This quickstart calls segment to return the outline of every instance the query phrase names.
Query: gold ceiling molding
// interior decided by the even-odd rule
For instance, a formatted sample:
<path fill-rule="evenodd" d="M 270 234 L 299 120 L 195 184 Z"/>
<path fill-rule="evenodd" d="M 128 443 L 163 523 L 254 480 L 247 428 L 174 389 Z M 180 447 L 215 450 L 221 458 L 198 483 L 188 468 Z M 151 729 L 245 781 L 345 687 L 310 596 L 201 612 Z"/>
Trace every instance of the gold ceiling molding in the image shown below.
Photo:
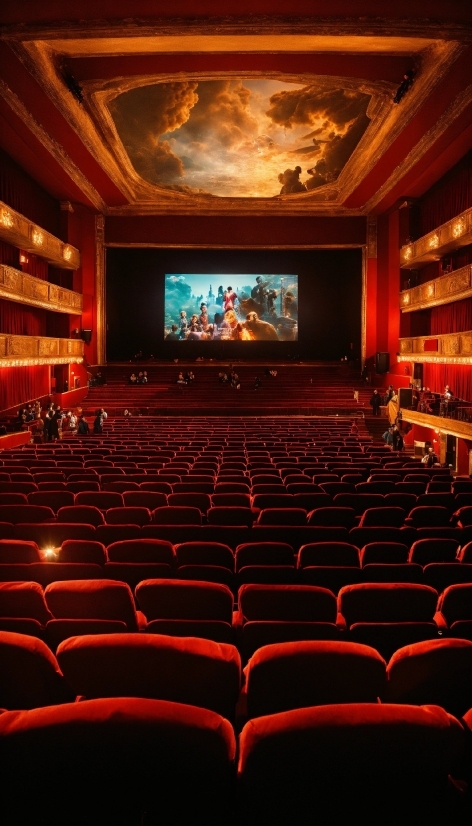
<path fill-rule="evenodd" d="M 441 434 L 446 434 L 469 440 L 472 440 L 472 423 L 444 417 L 440 417 L 429 414 L 423 413 L 402 408 L 402 420 L 425 427 L 431 428 Z"/>
<path fill-rule="evenodd" d="M 472 331 L 445 334 L 433 336 L 423 336 L 404 338 L 399 338 L 399 345 L 400 355 L 396 358 L 400 362 L 438 363 L 451 364 L 472 364 Z"/>
<path fill-rule="evenodd" d="M 415 269 L 434 260 L 438 260 L 448 253 L 472 243 L 472 207 L 415 241 L 403 246 L 400 250 L 400 266 L 405 269 Z M 472 85 L 470 88 L 472 93 Z"/>
<path fill-rule="evenodd" d="M 263 205 L 263 211 L 288 212 L 297 207 L 304 214 L 314 206 L 321 207 L 341 204 L 364 176 L 367 159 L 378 142 L 377 134 L 392 111 L 392 97 L 395 90 L 392 84 L 367 82 L 348 78 L 328 77 L 316 75 L 290 75 L 278 72 L 243 72 L 244 79 L 261 78 L 308 84 L 322 79 L 327 86 L 338 87 L 370 95 L 371 99 L 367 113 L 373 119 L 336 181 L 307 193 L 261 198 L 222 198 L 209 194 L 188 194 L 149 184 L 136 172 L 122 143 L 109 110 L 109 103 L 120 94 L 129 90 L 157 83 L 181 82 L 183 75 L 175 74 L 136 77 L 103 82 L 83 83 L 83 92 L 93 119 L 97 125 L 104 141 L 111 149 L 122 171 L 122 182 L 132 182 L 135 202 L 159 204 L 167 211 L 168 206 L 176 206 L 180 209 L 191 203 L 201 213 L 201 208 L 216 207 L 218 211 L 242 207 L 251 211 L 255 201 Z M 219 80 L 241 76 L 241 72 L 228 72 L 223 75 L 217 74 L 186 73 L 185 78 L 198 81 Z"/>
<path fill-rule="evenodd" d="M 13 209 L 8 205 L 0 201 L 0 238 L 10 244 L 40 257 L 52 264 L 62 269 L 77 270 L 80 266 L 80 252 L 70 244 L 66 244 Z"/>
<path fill-rule="evenodd" d="M 410 42 L 414 28 L 407 28 L 411 35 L 400 34 L 399 39 L 405 39 L 403 53 L 415 53 L 420 64 L 413 87 L 400 106 L 394 106 L 392 102 L 395 85 L 382 82 L 377 84 L 359 79 L 336 79 L 336 83 L 355 83 L 355 88 L 374 95 L 371 110 L 375 116 L 336 182 L 310 192 L 263 199 L 235 198 L 221 198 L 211 195 L 181 193 L 148 184 L 138 176 L 124 152 L 106 107 L 107 101 L 131 86 L 183 79 L 180 75 L 125 79 L 119 78 L 106 84 L 83 83 L 84 105 L 80 105 L 66 87 L 57 69 L 59 58 L 71 43 L 72 28 L 68 27 L 62 41 L 57 39 L 60 26 L 48 40 L 32 39 L 32 28 L 28 36 L 23 29 L 15 36 L 11 31 L 6 37 L 19 58 L 38 81 L 89 150 L 139 214 L 144 205 L 152 205 L 155 215 L 159 212 L 213 214 L 255 214 L 263 209 L 264 214 L 346 214 L 341 205 L 379 160 L 447 71 L 464 47 L 462 43 L 449 39 L 432 41 L 431 37 Z M 389 30 L 384 44 L 375 46 L 376 36 L 365 37 L 361 29 L 356 30 L 355 38 L 339 33 L 339 22 L 327 22 L 323 36 L 311 19 L 309 37 L 319 37 L 318 51 L 323 51 L 323 38 L 328 51 L 336 45 L 339 52 L 356 50 L 352 40 L 358 44 L 367 39 L 372 50 L 392 54 L 399 21 Z M 251 23 L 253 35 L 260 38 L 267 34 L 267 26 L 273 35 L 287 36 L 286 22 L 266 20 L 259 25 Z M 190 33 L 188 20 L 179 28 L 179 22 L 168 21 L 158 36 L 177 37 L 183 43 Z M 130 48 L 133 40 L 129 20 L 126 26 L 105 26 L 103 38 L 123 38 Z M 309 84 L 317 76 L 304 74 L 288 78 L 284 73 L 244 73 L 244 77 L 281 78 Z M 152 32 L 139 27 L 133 29 L 134 34 L 139 33 L 140 49 L 152 52 L 150 40 L 145 49 L 145 40 L 157 36 L 159 26 L 154 25 Z M 90 39 L 90 28 L 83 32 L 85 40 L 98 55 L 104 46 L 94 26 L 94 37 Z M 210 35 L 207 21 L 197 23 L 198 36 L 204 36 L 213 43 L 212 51 L 218 51 L 214 38 L 221 35 Z M 198 79 L 218 79 L 220 75 L 186 75 Z M 302 32 L 294 25 L 298 37 Z"/>
<path fill-rule="evenodd" d="M 84 344 L 82 340 L 32 336 L 0 334 L 0 367 L 53 364 L 82 363 L 84 354 Z"/>
<path fill-rule="evenodd" d="M 271 35 L 339 37 L 351 37 L 359 42 L 359 50 L 364 52 L 368 44 L 373 52 L 385 48 L 382 38 L 390 41 L 394 36 L 398 42 L 399 53 L 411 53 L 421 48 L 421 41 L 435 39 L 460 39 L 470 32 L 470 26 L 452 21 L 433 21 L 423 18 L 405 17 L 401 19 L 384 16 L 369 17 L 365 15 L 348 17 L 301 15 L 252 14 L 250 17 L 246 15 L 235 15 L 195 17 L 148 17 L 115 19 L 111 22 L 101 19 L 85 21 L 55 21 L 39 24 L 3 26 L 3 36 L 6 40 L 11 38 L 74 41 L 90 37 L 91 29 L 96 40 L 113 38 L 127 40 L 139 38 L 187 36 L 207 36 L 213 31 L 212 37 L 232 36 Z"/>
<path fill-rule="evenodd" d="M 15 94 L 1 78 L 0 80 L 0 95 L 30 131 L 60 165 L 76 185 L 97 209 L 104 209 L 104 203 L 99 194 L 90 182 L 74 163 L 60 144 L 51 137 L 35 119 Z"/>
<path fill-rule="evenodd" d="M 0 298 L 56 312 L 78 315 L 82 314 L 83 299 L 81 294 L 56 285 L 23 272 L 4 264 L 0 264 Z"/>
<path fill-rule="evenodd" d="M 400 307 L 402 312 L 411 312 L 454 302 L 466 298 L 472 297 L 472 266 L 470 264 L 415 287 L 400 292 Z"/>

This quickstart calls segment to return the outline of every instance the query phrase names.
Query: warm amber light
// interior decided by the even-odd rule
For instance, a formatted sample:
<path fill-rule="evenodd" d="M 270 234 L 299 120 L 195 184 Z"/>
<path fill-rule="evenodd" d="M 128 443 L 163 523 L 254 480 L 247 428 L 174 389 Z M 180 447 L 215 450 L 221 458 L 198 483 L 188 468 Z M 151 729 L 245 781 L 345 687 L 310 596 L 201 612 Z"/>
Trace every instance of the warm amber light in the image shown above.
<path fill-rule="evenodd" d="M 431 248 L 437 248 L 439 244 L 439 238 L 438 234 L 436 234 L 430 238 L 428 242 L 428 246 Z"/>
<path fill-rule="evenodd" d="M 9 228 L 13 227 L 14 222 L 12 214 L 7 210 L 3 209 L 0 214 L 0 220 L 3 226 Z"/>
<path fill-rule="evenodd" d="M 71 247 L 67 245 L 63 249 L 63 256 L 66 261 L 70 260 L 72 256 L 72 251 Z"/>
<path fill-rule="evenodd" d="M 403 297 L 403 302 L 404 304 L 408 304 L 410 300 L 410 296 L 409 293 L 405 293 Z"/>
<path fill-rule="evenodd" d="M 411 246 L 410 246 L 406 248 L 404 252 L 404 256 L 405 260 L 409 260 L 411 258 L 412 254 L 412 250 Z"/>
<path fill-rule="evenodd" d="M 456 238 L 458 237 L 463 233 L 464 229 L 464 223 L 462 219 L 461 219 L 456 223 L 454 224 L 452 232 L 455 239 Z"/>
<path fill-rule="evenodd" d="M 42 245 L 44 240 L 44 236 L 42 232 L 38 229 L 34 229 L 32 233 L 32 239 L 33 243 L 37 246 L 41 246 Z"/>

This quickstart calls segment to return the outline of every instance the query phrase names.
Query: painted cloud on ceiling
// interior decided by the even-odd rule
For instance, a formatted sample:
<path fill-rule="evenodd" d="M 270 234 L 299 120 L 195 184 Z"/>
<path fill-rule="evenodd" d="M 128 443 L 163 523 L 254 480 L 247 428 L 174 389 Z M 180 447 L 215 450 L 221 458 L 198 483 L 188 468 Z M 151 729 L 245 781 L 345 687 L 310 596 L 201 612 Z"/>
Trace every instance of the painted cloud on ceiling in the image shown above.
<path fill-rule="evenodd" d="M 202 192 L 222 197 L 263 197 L 309 191 L 336 180 L 361 138 L 370 122 L 366 114 L 370 96 L 360 92 L 338 88 L 320 81 L 309 86 L 272 80 L 229 79 L 225 80 L 172 82 L 139 87 L 120 94 L 109 105 L 119 136 L 137 173 L 150 184 L 189 193 Z"/>

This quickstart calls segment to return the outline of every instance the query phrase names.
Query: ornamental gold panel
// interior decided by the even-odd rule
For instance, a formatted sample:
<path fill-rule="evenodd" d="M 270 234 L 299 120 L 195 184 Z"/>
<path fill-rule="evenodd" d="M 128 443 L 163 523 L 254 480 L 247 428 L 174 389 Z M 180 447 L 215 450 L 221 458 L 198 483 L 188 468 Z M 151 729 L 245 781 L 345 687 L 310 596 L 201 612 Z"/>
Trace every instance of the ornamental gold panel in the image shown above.
<path fill-rule="evenodd" d="M 0 238 L 12 245 L 39 256 L 55 266 L 64 269 L 77 270 L 80 266 L 80 254 L 78 250 L 69 244 L 65 244 L 58 238 L 14 210 L 7 204 L 0 202 Z"/>
<path fill-rule="evenodd" d="M 400 342 L 400 349 L 402 353 L 411 353 L 413 349 L 413 344 L 412 340 L 406 339 L 402 339 Z"/>
<path fill-rule="evenodd" d="M 58 339 L 46 338 L 40 338 L 38 341 L 39 346 L 38 351 L 39 356 L 53 356 L 59 354 L 59 343 Z"/>
<path fill-rule="evenodd" d="M 423 363 L 466 364 L 472 364 L 472 330 L 461 333 L 446 334 L 428 337 L 405 338 L 399 340 L 399 354 L 398 358 L 399 362 L 415 361 Z M 437 341 L 437 351 L 430 350 L 432 341 Z M 430 342 L 428 349 L 425 348 L 426 342 Z"/>
<path fill-rule="evenodd" d="M 431 261 L 438 260 L 451 250 L 463 247 L 472 242 L 472 208 L 470 208 L 421 238 L 402 247 L 400 251 L 400 267 L 414 269 Z"/>
<path fill-rule="evenodd" d="M 0 264 L 0 297 L 13 301 L 43 308 L 54 312 L 71 313 L 77 315 L 82 313 L 83 299 L 82 294 L 55 285 L 6 265 Z"/>
<path fill-rule="evenodd" d="M 23 336 L 8 336 L 7 341 L 7 355 L 12 356 L 35 357 L 38 353 L 37 339 L 33 337 Z"/>
<path fill-rule="evenodd" d="M 442 346 L 442 352 L 446 355 L 457 355 L 461 352 L 460 339 L 460 335 L 448 335 L 443 338 L 441 342 Z"/>
<path fill-rule="evenodd" d="M 419 286 L 405 290 L 400 293 L 400 307 L 402 312 L 410 312 L 446 304 L 472 296 L 472 265 L 469 264 L 451 273 L 448 273 Z"/>
<path fill-rule="evenodd" d="M 9 366 L 79 363 L 83 362 L 84 343 L 77 339 L 66 339 L 46 337 L 5 335 L 0 337 L 0 367 Z"/>
<path fill-rule="evenodd" d="M 462 354 L 467 355 L 472 354 L 472 335 L 461 335 L 461 350 Z"/>

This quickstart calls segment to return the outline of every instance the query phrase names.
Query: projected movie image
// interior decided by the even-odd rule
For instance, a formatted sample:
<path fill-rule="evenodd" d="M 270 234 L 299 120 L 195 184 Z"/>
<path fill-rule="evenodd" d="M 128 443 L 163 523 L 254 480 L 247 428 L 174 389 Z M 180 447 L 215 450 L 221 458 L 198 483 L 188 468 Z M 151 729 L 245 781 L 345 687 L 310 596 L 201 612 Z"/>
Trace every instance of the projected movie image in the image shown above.
<path fill-rule="evenodd" d="M 168 341 L 298 341 L 298 276 L 286 274 L 165 274 L 165 305 L 164 338 Z"/>

